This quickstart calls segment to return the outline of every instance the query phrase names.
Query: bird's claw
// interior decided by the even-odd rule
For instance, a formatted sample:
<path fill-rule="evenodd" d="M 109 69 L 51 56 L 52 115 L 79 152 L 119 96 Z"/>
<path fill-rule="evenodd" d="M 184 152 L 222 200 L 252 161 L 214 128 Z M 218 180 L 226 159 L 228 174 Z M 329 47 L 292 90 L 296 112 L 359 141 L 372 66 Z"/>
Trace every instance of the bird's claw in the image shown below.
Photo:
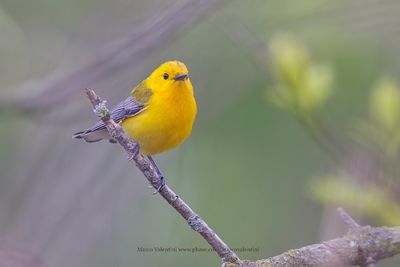
<path fill-rule="evenodd" d="M 161 176 L 160 180 L 160 184 L 158 188 L 152 193 L 154 195 L 160 192 L 160 191 L 166 184 L 165 180 L 163 176 Z"/>
<path fill-rule="evenodd" d="M 135 143 L 131 144 L 128 144 L 129 147 L 131 152 L 132 153 L 128 154 L 127 159 L 129 161 L 133 160 L 134 157 L 138 155 L 139 151 L 139 145 Z"/>
<path fill-rule="evenodd" d="M 135 155 L 136 154 L 131 153 L 133 154 L 129 154 L 127 157 L 128 162 L 129 161 L 133 160 L 133 159 Z"/>

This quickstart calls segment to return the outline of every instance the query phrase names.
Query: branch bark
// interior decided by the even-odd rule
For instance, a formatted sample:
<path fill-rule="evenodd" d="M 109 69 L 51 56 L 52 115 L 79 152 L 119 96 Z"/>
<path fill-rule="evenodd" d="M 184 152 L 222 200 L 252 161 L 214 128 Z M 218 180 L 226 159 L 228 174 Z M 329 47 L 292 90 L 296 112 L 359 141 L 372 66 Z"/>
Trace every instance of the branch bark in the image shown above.
<path fill-rule="evenodd" d="M 349 229 L 348 233 L 342 237 L 297 249 L 290 250 L 280 255 L 256 261 L 242 261 L 206 223 L 201 217 L 197 214 L 180 198 L 166 185 L 158 193 L 184 218 L 192 229 L 197 232 L 205 239 L 221 258 L 223 267 L 311 267 L 324 267 L 355 266 L 370 267 L 375 266 L 378 261 L 395 255 L 400 253 L 400 227 L 381 227 L 361 226 L 349 215 L 342 209 L 338 209 L 340 216 Z M 161 185 L 162 179 L 160 175 L 147 158 L 139 153 L 139 145 L 128 137 L 119 124 L 111 119 L 106 105 L 106 101 L 101 100 L 93 90 L 86 89 L 86 93 L 94 109 L 95 114 L 99 116 L 106 125 L 109 133 L 124 149 L 128 153 L 128 157 L 134 161 L 136 165 L 142 172 L 152 186 L 156 189 Z"/>
<path fill-rule="evenodd" d="M 137 143 L 130 139 L 120 126 L 120 125 L 111 119 L 106 105 L 106 101 L 102 101 L 93 90 L 86 89 L 86 93 L 94 109 L 94 111 L 104 122 L 111 137 L 113 137 L 124 149 L 128 154 L 129 159 L 132 159 L 150 183 L 155 189 L 158 189 L 162 182 L 162 178 L 149 161 L 148 159 L 139 153 L 139 147 Z M 206 240 L 219 256 L 223 262 L 227 262 L 241 264 L 240 259 L 206 223 L 201 217 L 197 214 L 179 197 L 166 185 L 161 188 L 159 192 L 162 197 L 184 218 L 192 229 L 197 232 Z"/>
<path fill-rule="evenodd" d="M 375 266 L 380 260 L 391 257 L 400 253 L 400 227 L 381 227 L 361 226 L 342 209 L 337 209 L 342 219 L 349 228 L 349 232 L 342 237 L 323 242 L 319 244 L 315 244 L 297 249 L 290 250 L 280 255 L 256 261 L 242 261 L 242 264 L 224 264 L 223 267 L 304 267 L 328 267 L 355 266 L 370 267 Z"/>

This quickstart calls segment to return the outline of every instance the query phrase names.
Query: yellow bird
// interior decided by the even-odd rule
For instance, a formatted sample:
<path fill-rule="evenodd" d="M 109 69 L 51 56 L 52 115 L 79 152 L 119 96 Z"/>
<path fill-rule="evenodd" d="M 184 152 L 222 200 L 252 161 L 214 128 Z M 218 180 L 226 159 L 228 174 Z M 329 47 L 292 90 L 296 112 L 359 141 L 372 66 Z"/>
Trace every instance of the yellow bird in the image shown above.
<path fill-rule="evenodd" d="M 184 63 L 177 61 L 169 61 L 160 65 L 151 75 L 132 90 L 129 97 L 114 107 L 110 112 L 111 117 L 115 122 L 120 122 L 122 127 L 129 137 L 138 143 L 142 154 L 148 156 L 149 160 L 156 166 L 151 156 L 171 149 L 181 144 L 190 135 L 197 111 L 196 102 L 193 93 L 193 88 L 188 75 L 188 70 Z M 73 138 L 83 139 L 88 142 L 95 142 L 104 139 L 111 139 L 103 122 L 100 120 L 91 127 L 84 131 L 73 134 Z"/>

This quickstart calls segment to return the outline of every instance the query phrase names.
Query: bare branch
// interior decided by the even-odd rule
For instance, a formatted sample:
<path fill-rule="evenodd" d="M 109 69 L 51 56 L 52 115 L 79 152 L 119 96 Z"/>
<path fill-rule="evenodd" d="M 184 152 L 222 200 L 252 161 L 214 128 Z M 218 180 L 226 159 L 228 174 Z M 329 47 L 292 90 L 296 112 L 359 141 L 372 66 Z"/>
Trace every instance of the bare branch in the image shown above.
<path fill-rule="evenodd" d="M 254 262 L 250 261 L 242 261 L 242 264 L 223 264 L 222 267 L 259 267 L 263 266 L 274 267 L 328 267 L 351 266 L 375 267 L 377 262 L 383 259 L 388 258 L 400 253 L 400 227 L 382 227 L 360 226 L 343 209 L 339 208 L 338 211 L 341 217 L 350 228 L 347 234 L 342 237 L 326 241 L 320 244 L 316 244 L 297 249 L 290 250 L 280 255 Z"/>
<path fill-rule="evenodd" d="M 280 255 L 254 262 L 248 261 L 243 261 L 242 265 L 232 264 L 225 264 L 226 267 L 256 267 L 260 266 L 279 267 L 316 267 L 361 266 L 375 266 L 376 262 L 385 258 L 391 257 L 400 253 L 400 227 L 380 227 L 362 226 L 354 231 L 350 231 L 343 237 L 297 249 L 290 250 Z"/>
<path fill-rule="evenodd" d="M 106 102 L 101 100 L 95 93 L 94 90 L 86 89 L 86 93 L 94 109 L 94 111 L 103 121 L 106 125 L 109 133 L 125 150 L 128 154 L 128 157 L 134 161 L 136 165 L 142 172 L 150 183 L 156 190 L 162 184 L 162 178 L 145 157 L 139 153 L 139 145 L 130 139 L 120 126 L 120 125 L 111 119 L 107 108 L 105 104 Z M 188 223 L 190 227 L 204 238 L 217 253 L 223 262 L 228 262 L 241 264 L 240 259 L 206 223 L 201 217 L 197 214 L 180 198 L 166 185 L 160 189 L 159 193 Z"/>
<path fill-rule="evenodd" d="M 337 210 L 342 219 L 346 224 L 349 228 L 350 230 L 354 230 L 360 227 L 360 226 L 346 211 L 342 208 L 338 208 Z"/>

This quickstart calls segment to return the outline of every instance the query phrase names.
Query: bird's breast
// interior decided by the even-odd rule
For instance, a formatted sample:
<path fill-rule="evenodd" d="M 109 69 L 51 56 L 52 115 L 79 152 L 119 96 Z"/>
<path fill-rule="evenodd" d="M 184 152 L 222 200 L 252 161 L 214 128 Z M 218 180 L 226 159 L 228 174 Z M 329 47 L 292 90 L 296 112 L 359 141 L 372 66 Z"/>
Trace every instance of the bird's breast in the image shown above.
<path fill-rule="evenodd" d="M 178 91 L 178 94 L 162 95 L 154 94 L 152 98 L 145 109 L 136 116 L 127 119 L 122 122 L 122 127 L 132 139 L 136 140 L 139 144 L 141 149 L 141 153 L 148 155 L 152 155 L 160 153 L 173 148 L 180 144 L 190 135 L 197 111 L 196 103 L 194 98 L 192 92 L 183 93 Z"/>

